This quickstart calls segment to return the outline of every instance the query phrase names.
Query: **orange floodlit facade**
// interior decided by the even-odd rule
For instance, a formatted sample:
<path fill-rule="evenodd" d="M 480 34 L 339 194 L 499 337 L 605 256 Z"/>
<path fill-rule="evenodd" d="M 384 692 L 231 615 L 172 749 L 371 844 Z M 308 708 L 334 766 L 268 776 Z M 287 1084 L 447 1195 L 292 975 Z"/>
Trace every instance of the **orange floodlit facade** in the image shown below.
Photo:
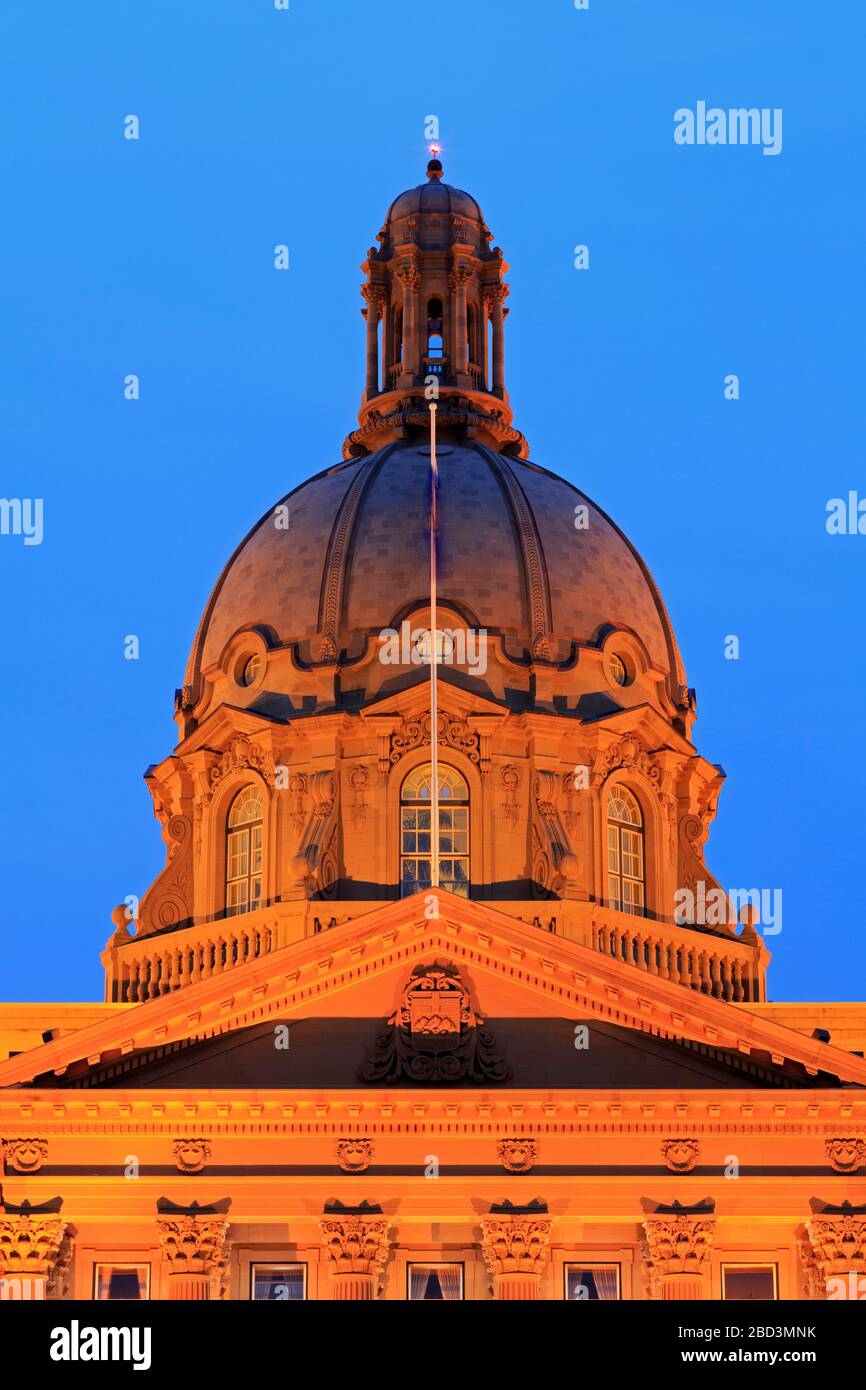
<path fill-rule="evenodd" d="M 118 907 L 104 955 L 105 1003 L 0 1006 L 0 1294 L 9 1299 L 822 1299 L 866 1296 L 866 1004 L 767 1003 L 769 955 L 756 902 L 731 903 L 705 863 L 705 847 L 725 774 L 694 745 L 695 702 L 663 601 L 641 556 L 611 520 L 574 487 L 536 462 L 513 420 L 505 379 L 506 264 L 473 197 L 446 184 L 434 158 L 424 184 L 397 197 L 365 261 L 366 379 L 358 422 L 336 463 L 275 504 L 232 555 L 206 604 L 176 703 L 178 746 L 146 773 L 166 847 L 166 866 L 135 908 Z M 430 640 L 431 402 L 436 404 L 437 632 Z M 439 704 L 431 720 L 430 657 L 435 649 Z"/>

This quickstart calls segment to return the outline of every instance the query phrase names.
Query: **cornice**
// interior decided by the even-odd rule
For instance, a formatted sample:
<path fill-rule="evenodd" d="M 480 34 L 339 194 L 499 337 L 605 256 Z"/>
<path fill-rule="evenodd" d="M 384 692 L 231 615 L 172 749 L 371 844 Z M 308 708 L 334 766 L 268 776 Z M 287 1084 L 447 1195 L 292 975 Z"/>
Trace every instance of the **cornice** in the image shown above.
<path fill-rule="evenodd" d="M 94 1066 L 107 1057 L 192 1039 L 212 1037 L 270 1019 L 335 1013 L 335 998 L 378 976 L 402 978 L 421 960 L 439 955 L 475 974 L 476 982 L 495 981 L 526 993 L 536 1014 L 581 1019 L 590 1014 L 618 1025 L 670 1039 L 686 1039 L 721 1051 L 766 1053 L 774 1064 L 796 1063 L 813 1076 L 823 1072 L 866 1087 L 866 1060 L 645 972 L 575 942 L 537 930 L 492 908 L 439 891 L 439 918 L 424 917 L 424 906 L 407 898 L 330 929 L 327 934 L 304 939 L 211 978 L 140 1004 L 119 1018 L 107 1019 L 0 1063 L 0 1087 L 27 1082 L 53 1070 L 59 1075 L 83 1060 Z"/>
<path fill-rule="evenodd" d="M 411 1136 L 422 1126 L 424 1134 L 459 1138 L 512 1137 L 516 1134 L 576 1139 L 673 1137 L 752 1136 L 783 1139 L 792 1136 L 832 1139 L 844 1125 L 846 1134 L 866 1134 L 866 1096 L 832 1090 L 785 1093 L 783 1100 L 777 1091 L 702 1091 L 699 1096 L 681 1091 L 611 1091 L 512 1089 L 498 1095 L 426 1089 L 326 1091 L 277 1090 L 255 1096 L 240 1088 L 223 1091 L 163 1088 L 73 1091 L 48 1088 L 30 1088 L 0 1093 L 0 1136 L 12 1134 L 22 1123 L 46 1136 L 109 1136 L 134 1133 L 144 1136 L 246 1137 Z"/>

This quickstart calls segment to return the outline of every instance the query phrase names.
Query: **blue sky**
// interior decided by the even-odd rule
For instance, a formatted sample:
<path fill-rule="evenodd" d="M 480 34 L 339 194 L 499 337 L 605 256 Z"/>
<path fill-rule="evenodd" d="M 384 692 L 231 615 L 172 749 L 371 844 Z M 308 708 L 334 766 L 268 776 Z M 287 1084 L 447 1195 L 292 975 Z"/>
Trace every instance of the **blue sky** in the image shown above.
<path fill-rule="evenodd" d="M 335 461 L 356 413 L 364 369 L 359 266 L 394 195 L 424 177 L 424 116 L 440 118 L 446 178 L 476 195 L 511 266 L 506 373 L 517 420 L 539 462 L 571 479 L 620 523 L 646 558 L 666 598 L 698 700 L 697 745 L 728 772 L 707 861 L 724 885 L 783 890 L 783 932 L 770 940 L 772 998 L 863 999 L 866 956 L 860 907 L 863 852 L 864 536 L 827 536 L 826 501 L 866 487 L 863 459 L 863 6 L 858 3 L 647 3 L 498 0 L 495 7 L 403 6 L 391 19 L 351 0 L 293 0 L 287 13 L 265 0 L 152 0 L 140 5 L 43 3 L 0 17 L 0 174 L 5 192 L 0 276 L 2 496 L 44 498 L 44 543 L 0 536 L 2 765 L 0 1000 L 99 998 L 111 908 L 129 893 L 141 894 L 163 864 L 163 845 L 141 774 L 173 748 L 172 701 L 203 604 L 223 563 L 249 526 L 294 484 Z M 783 150 L 675 145 L 673 111 L 697 104 L 783 108 Z M 274 244 L 290 246 L 291 271 L 273 270 Z M 126 374 L 140 375 L 141 400 L 123 400 Z M 575 244 L 590 246 L 590 271 L 573 269 Z M 740 400 L 724 400 L 726 374 L 740 376 Z M 141 139 L 122 138 L 126 115 L 140 117 Z M 140 637 L 140 661 L 122 657 L 128 633 Z M 740 636 L 740 660 L 724 659 L 726 635 Z"/>

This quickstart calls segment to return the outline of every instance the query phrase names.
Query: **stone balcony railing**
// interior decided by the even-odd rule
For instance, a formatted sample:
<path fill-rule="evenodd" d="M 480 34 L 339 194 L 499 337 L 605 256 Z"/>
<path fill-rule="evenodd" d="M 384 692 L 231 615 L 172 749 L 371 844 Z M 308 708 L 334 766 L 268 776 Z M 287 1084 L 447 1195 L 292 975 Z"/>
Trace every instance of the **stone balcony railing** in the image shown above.
<path fill-rule="evenodd" d="M 680 927 L 608 910 L 593 911 L 592 948 L 656 976 L 728 1002 L 763 1002 L 766 997 L 765 977 L 769 954 L 762 941 L 722 936 L 686 927 Z"/>
<path fill-rule="evenodd" d="M 492 903 L 494 908 L 535 927 L 583 944 L 643 971 L 719 999 L 737 1003 L 757 1003 L 766 1000 L 765 977 L 769 954 L 761 939 L 722 936 L 626 914 L 596 904 L 567 901 L 514 901 Z M 384 901 L 321 902 L 304 901 L 281 904 L 187 928 L 109 944 L 102 958 L 106 973 L 106 1003 L 140 1003 L 195 982 L 208 979 L 286 945 L 383 907 Z"/>

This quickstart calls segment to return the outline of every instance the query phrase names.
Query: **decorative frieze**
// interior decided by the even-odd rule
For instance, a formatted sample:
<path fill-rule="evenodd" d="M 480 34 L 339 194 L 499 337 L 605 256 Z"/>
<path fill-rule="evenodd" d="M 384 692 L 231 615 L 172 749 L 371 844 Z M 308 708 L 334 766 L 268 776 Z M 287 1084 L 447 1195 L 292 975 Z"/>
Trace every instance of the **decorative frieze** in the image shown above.
<path fill-rule="evenodd" d="M 826 1155 L 832 1168 L 838 1172 L 848 1174 L 853 1173 L 866 1166 L 866 1140 L 859 1138 L 834 1138 L 826 1141 L 825 1148 Z"/>
<path fill-rule="evenodd" d="M 172 1146 L 175 1163 L 179 1171 L 192 1174 L 202 1172 L 211 1156 L 211 1147 L 209 1142 L 203 1139 L 181 1139 L 174 1141 Z"/>
<path fill-rule="evenodd" d="M 694 1139 L 671 1139 L 663 1142 L 661 1146 L 662 1157 L 667 1167 L 674 1172 L 684 1173 L 692 1171 L 697 1164 L 700 1154 L 700 1147 L 698 1141 Z"/>
<path fill-rule="evenodd" d="M 499 1141 L 497 1148 L 499 1160 L 504 1168 L 508 1171 L 521 1173 L 530 1171 L 538 1159 L 538 1148 L 537 1143 L 534 1139 L 522 1137 L 516 1138 L 505 1138 Z"/>
<path fill-rule="evenodd" d="M 35 1173 L 41 1168 L 48 1155 L 48 1145 L 44 1140 L 33 1138 L 8 1138 L 0 1142 L 0 1155 L 6 1168 L 21 1173 Z"/>
<path fill-rule="evenodd" d="M 466 722 L 444 711 L 440 711 L 437 716 L 437 743 L 456 749 L 475 765 L 479 765 L 481 761 L 480 735 L 469 728 Z M 429 713 L 423 713 L 417 718 L 406 720 L 398 731 L 391 734 L 389 760 L 391 765 L 396 765 L 406 753 L 431 742 L 431 717 Z"/>
<path fill-rule="evenodd" d="M 365 1171 L 373 1161 L 374 1153 L 374 1146 L 372 1140 L 364 1138 L 350 1138 L 339 1140 L 336 1147 L 337 1160 L 341 1169 L 346 1172 L 356 1173 Z"/>

